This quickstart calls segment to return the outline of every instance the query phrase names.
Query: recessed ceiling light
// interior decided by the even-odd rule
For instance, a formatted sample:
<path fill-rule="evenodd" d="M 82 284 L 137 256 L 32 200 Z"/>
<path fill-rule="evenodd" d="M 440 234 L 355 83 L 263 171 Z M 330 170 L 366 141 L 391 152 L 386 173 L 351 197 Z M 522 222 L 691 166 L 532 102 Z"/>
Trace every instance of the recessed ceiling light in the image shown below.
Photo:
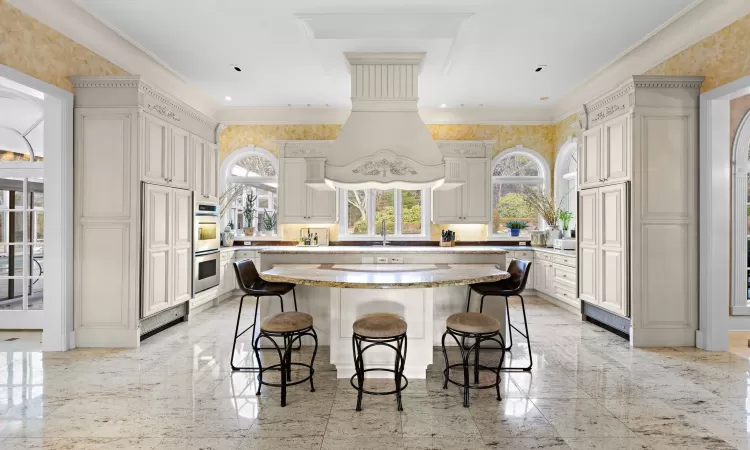
<path fill-rule="evenodd" d="M 540 97 L 540 100 L 545 101 L 549 99 L 549 97 L 545 96 L 544 97 Z"/>
<path fill-rule="evenodd" d="M 542 70 L 548 66 L 545 65 L 538 65 L 535 70 L 536 73 L 537 71 L 537 73 L 542 71 Z"/>
<path fill-rule="evenodd" d="M 242 70 L 239 66 L 233 65 L 233 69 L 237 72 L 241 72 Z"/>
<path fill-rule="evenodd" d="M 227 101 L 231 101 L 232 99 L 232 97 L 230 96 L 225 96 L 225 100 Z"/>
<path fill-rule="evenodd" d="M 444 103 L 439 106 L 442 108 L 447 108 L 448 105 Z"/>

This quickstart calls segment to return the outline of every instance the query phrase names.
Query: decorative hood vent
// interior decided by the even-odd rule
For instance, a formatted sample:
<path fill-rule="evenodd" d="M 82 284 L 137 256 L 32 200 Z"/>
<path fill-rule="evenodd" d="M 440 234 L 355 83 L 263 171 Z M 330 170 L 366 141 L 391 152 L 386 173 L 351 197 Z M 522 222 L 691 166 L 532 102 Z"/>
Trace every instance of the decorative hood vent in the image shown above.
<path fill-rule="evenodd" d="M 444 184 L 445 168 L 441 152 L 429 133 L 417 110 L 418 90 L 418 75 L 425 53 L 344 53 L 350 65 L 351 81 L 352 113 L 340 131 L 337 139 L 327 152 L 324 178 L 327 186 L 354 189 L 376 188 L 381 189 L 399 188 L 408 189 L 436 188 Z"/>

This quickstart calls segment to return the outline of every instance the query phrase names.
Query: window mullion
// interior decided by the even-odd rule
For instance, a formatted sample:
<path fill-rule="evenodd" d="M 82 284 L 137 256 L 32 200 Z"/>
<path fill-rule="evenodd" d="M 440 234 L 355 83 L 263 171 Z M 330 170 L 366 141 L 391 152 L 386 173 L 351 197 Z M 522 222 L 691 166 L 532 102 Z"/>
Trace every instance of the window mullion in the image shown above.
<path fill-rule="evenodd" d="M 368 235 L 372 237 L 375 235 L 375 231 L 376 227 L 375 222 L 375 211 L 376 207 L 375 203 L 375 194 L 373 189 L 367 189 L 365 192 L 367 208 L 368 208 Z"/>
<path fill-rule="evenodd" d="M 394 189 L 394 206 L 394 231 L 393 236 L 401 236 L 401 222 L 402 218 L 401 212 L 402 204 L 401 189 Z"/>

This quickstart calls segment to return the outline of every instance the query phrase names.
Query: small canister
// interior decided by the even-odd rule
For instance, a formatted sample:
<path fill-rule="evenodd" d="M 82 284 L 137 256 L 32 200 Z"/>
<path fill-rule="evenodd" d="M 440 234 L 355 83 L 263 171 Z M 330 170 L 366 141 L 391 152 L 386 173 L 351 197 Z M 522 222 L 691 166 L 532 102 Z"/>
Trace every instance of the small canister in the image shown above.
<path fill-rule="evenodd" d="M 546 246 L 546 232 L 539 230 L 532 230 L 531 233 L 531 245 L 535 247 L 542 247 Z"/>

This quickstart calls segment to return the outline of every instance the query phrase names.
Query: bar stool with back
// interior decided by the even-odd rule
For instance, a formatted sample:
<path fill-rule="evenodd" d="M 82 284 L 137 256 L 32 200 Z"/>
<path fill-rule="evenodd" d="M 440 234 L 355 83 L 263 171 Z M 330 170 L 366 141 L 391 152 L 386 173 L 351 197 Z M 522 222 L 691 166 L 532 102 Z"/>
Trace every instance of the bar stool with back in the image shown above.
<path fill-rule="evenodd" d="M 291 291 L 294 299 L 294 311 L 298 312 L 295 288 L 295 284 L 287 283 L 277 283 L 264 281 L 260 276 L 252 260 L 251 259 L 239 261 L 233 263 L 239 286 L 244 293 L 240 300 L 240 302 L 235 331 L 230 364 L 233 371 L 258 371 L 259 367 L 243 367 L 234 365 L 234 356 L 237 340 L 241 336 L 251 329 L 255 330 L 258 315 L 259 303 L 260 297 L 278 297 L 280 301 L 281 312 L 284 312 L 284 307 L 283 296 Z M 253 323 L 240 333 L 239 330 L 242 311 L 244 301 L 247 296 L 252 297 L 256 297 L 255 310 L 253 317 Z M 255 340 L 251 339 L 253 343 L 253 351 Z"/>
<path fill-rule="evenodd" d="M 528 349 L 529 363 L 527 367 L 507 367 L 502 369 L 502 371 L 530 371 L 533 364 L 526 312 L 525 309 L 524 299 L 520 292 L 524 291 L 528 278 L 532 263 L 528 261 L 513 259 L 507 269 L 511 276 L 507 279 L 494 282 L 473 284 L 469 286 L 466 308 L 466 312 L 470 312 L 471 298 L 472 291 L 476 292 L 481 295 L 479 313 L 483 311 L 484 298 L 488 296 L 498 296 L 505 297 L 506 308 L 506 312 L 508 323 L 508 340 L 509 345 L 504 349 L 507 351 L 511 350 L 513 344 L 512 337 L 513 329 L 526 339 Z M 515 296 L 520 298 L 523 315 L 525 333 L 521 331 L 511 323 L 510 312 L 508 298 Z"/>

